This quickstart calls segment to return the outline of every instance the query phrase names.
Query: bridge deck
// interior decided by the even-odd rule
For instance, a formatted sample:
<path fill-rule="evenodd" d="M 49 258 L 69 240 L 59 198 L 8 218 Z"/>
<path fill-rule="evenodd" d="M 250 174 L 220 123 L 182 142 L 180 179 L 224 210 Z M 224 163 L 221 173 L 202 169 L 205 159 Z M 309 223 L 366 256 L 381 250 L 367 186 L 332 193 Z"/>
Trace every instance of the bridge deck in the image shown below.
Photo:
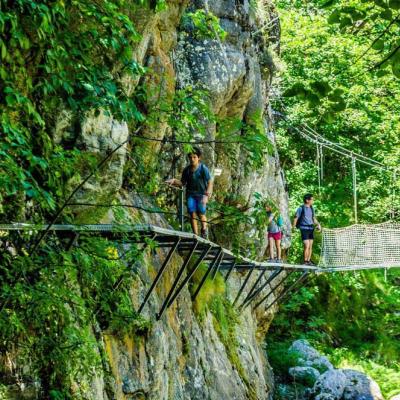
<path fill-rule="evenodd" d="M 156 235 L 153 240 L 159 243 L 160 247 L 169 247 L 177 238 L 181 239 L 178 250 L 189 248 L 193 241 L 200 243 L 195 252 L 198 253 L 206 246 L 211 246 L 211 253 L 221 248 L 218 244 L 191 233 L 164 228 L 148 224 L 130 225 L 102 224 L 72 225 L 74 224 L 61 225 L 57 224 L 50 226 L 19 223 L 13 224 L 0 224 L 0 231 L 30 231 L 35 232 L 49 230 L 49 233 L 53 231 L 84 233 L 82 232 L 96 233 L 100 236 L 112 238 L 116 238 L 120 235 L 130 233 L 138 233 L 141 238 L 151 238 Z M 229 250 L 222 248 L 223 258 L 220 268 L 223 268 L 232 261 L 236 261 L 235 269 L 247 269 L 252 267 L 256 269 L 278 269 L 280 268 L 306 270 L 312 272 L 319 272 L 320 270 L 317 266 L 297 265 L 286 263 L 262 262 L 253 260 L 239 255 L 235 255 Z"/>
<path fill-rule="evenodd" d="M 228 280 L 233 270 L 247 272 L 233 303 L 237 303 L 244 292 L 245 288 L 250 285 L 251 274 L 258 272 L 258 276 L 243 298 L 240 306 L 241 310 L 254 302 L 256 308 L 269 299 L 271 295 L 275 295 L 275 299 L 266 307 L 268 308 L 292 292 L 301 288 L 310 277 L 322 273 L 368 269 L 385 268 L 384 266 L 346 266 L 330 268 L 306 265 L 296 265 L 288 263 L 261 262 L 237 255 L 213 242 L 209 241 L 191 233 L 164 228 L 148 224 L 134 225 L 101 224 L 81 225 L 37 225 L 21 223 L 13 224 L 0 224 L 0 232 L 22 231 L 27 232 L 34 237 L 50 233 L 75 237 L 85 233 L 102 237 L 117 241 L 128 237 L 132 242 L 147 244 L 149 239 L 155 241 L 158 247 L 168 249 L 166 257 L 149 289 L 148 289 L 138 310 L 139 314 L 143 309 L 167 267 L 172 257 L 176 251 L 183 257 L 183 262 L 157 315 L 157 319 L 161 318 L 166 309 L 170 307 L 194 274 L 202 262 L 208 264 L 208 268 L 194 294 L 191 298 L 194 300 L 209 276 L 215 277 L 217 271 L 226 271 L 225 280 Z M 293 283 L 281 291 L 277 291 L 291 275 L 297 273 L 299 274 Z M 283 279 L 277 280 L 278 284 L 272 287 L 272 281 L 285 271 L 286 273 Z M 187 271 L 190 260 L 193 256 L 197 256 L 191 269 Z M 269 288 L 268 295 L 262 291 Z M 269 277 L 266 276 L 267 271 L 271 271 Z M 0 233 L 0 243 L 2 238 Z"/>

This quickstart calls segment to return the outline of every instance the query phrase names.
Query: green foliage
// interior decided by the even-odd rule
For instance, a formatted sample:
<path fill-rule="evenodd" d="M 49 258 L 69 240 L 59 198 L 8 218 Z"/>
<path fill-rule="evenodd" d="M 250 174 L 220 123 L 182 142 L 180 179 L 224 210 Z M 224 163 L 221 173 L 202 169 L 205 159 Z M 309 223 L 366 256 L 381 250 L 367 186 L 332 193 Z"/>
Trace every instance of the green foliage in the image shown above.
<path fill-rule="evenodd" d="M 129 291 L 136 274 L 126 266 L 140 258 L 140 252 L 133 246 L 121 259 L 120 252 L 113 243 L 106 240 L 89 238 L 82 235 L 79 240 L 80 245 L 67 252 L 59 248 L 55 252 L 53 248 L 62 245 L 55 238 L 42 247 L 38 254 L 30 258 L 22 254 L 11 259 L 7 252 L 3 253 L 1 262 L 2 268 L 0 299 L 0 340 L 2 352 L 11 351 L 17 344 L 18 348 L 17 356 L 20 363 L 31 367 L 31 373 L 39 377 L 46 397 L 72 399 L 70 390 L 72 382 L 80 381 L 81 377 L 90 378 L 102 364 L 103 355 L 98 346 L 95 326 L 104 331 L 121 335 L 128 333 L 145 333 L 150 324 L 137 314 L 132 306 Z"/>
<path fill-rule="evenodd" d="M 302 2 L 295 0 L 280 0 L 279 5 L 283 8 L 294 7 L 300 14 L 308 15 L 312 18 L 322 15 L 333 29 L 341 34 L 347 34 L 365 47 L 353 60 L 357 63 L 361 62 L 366 66 L 365 70 L 372 70 L 378 77 L 391 73 L 399 78 L 399 65 L 400 56 L 398 38 L 400 27 L 400 21 L 398 15 L 400 4 L 399 0 L 354 0 L 350 1 L 344 0 L 318 0 L 310 1 L 306 8 Z M 363 74 L 358 77 L 362 80 Z"/>
<path fill-rule="evenodd" d="M 385 398 L 390 398 L 400 393 L 398 388 L 398 384 L 400 377 L 400 365 L 397 363 L 393 363 L 389 366 L 375 362 L 364 355 L 360 354 L 356 351 L 352 351 L 345 347 L 337 348 L 332 348 L 328 346 L 321 346 L 320 349 L 322 353 L 327 355 L 336 368 L 340 368 L 353 369 L 365 373 L 378 383 Z M 288 351 L 292 341 L 286 340 L 272 341 L 267 344 L 267 349 L 268 359 L 274 371 L 276 380 L 283 383 L 292 382 L 292 378 L 288 373 L 288 368 L 298 365 L 297 360 L 298 356 L 294 353 Z M 278 393 L 274 393 L 274 398 L 285 400 L 285 396 L 279 397 L 279 386 L 277 390 Z"/>
<path fill-rule="evenodd" d="M 329 25 L 324 16 L 314 10 L 309 17 L 306 10 L 300 8 L 296 13 L 287 9 L 281 10 L 283 34 L 282 56 L 286 66 L 286 72 L 282 77 L 285 87 L 306 88 L 315 94 L 316 86 L 321 86 L 317 103 L 311 102 L 304 96 L 288 97 L 275 105 L 290 118 L 286 121 L 281 121 L 277 134 L 282 162 L 285 169 L 292 202 L 292 212 L 302 202 L 301 197 L 305 192 L 319 193 L 317 207 L 318 215 L 327 226 L 344 226 L 352 222 L 352 186 L 349 160 L 324 149 L 324 175 L 321 190 L 318 186 L 315 145 L 300 138 L 294 128 L 306 124 L 328 139 L 339 143 L 347 148 L 375 159 L 388 166 L 395 167 L 400 156 L 400 144 L 398 135 L 394 133 L 400 125 L 398 113 L 392 111 L 398 107 L 400 96 L 399 86 L 389 77 L 385 76 L 378 78 L 366 73 L 361 76 L 364 70 L 362 64 L 347 62 L 365 51 L 366 46 L 360 39 Z M 397 198 L 393 198 L 392 187 L 393 175 L 358 163 L 359 196 L 359 217 L 365 221 L 376 222 L 388 219 L 391 213 L 400 214 L 400 205 Z M 336 107 L 338 103 L 346 103 L 346 108 Z M 340 99 L 331 97 L 335 92 L 339 93 Z M 400 182 L 398 178 L 395 187 L 400 188 Z M 290 95 L 295 94 L 292 90 L 288 89 Z M 391 97 L 384 95 L 390 92 Z"/>
<path fill-rule="evenodd" d="M 244 159 L 245 173 L 249 173 L 263 168 L 267 160 L 267 155 L 272 153 L 272 144 L 265 133 L 263 119 L 261 112 L 256 112 L 244 121 L 240 117 L 219 118 L 212 109 L 210 95 L 207 90 L 197 87 L 187 86 L 177 90 L 172 94 L 157 95 L 150 90 L 149 98 L 157 97 L 155 101 L 150 103 L 149 112 L 145 114 L 144 130 L 156 131 L 161 124 L 166 124 L 171 135 L 165 138 L 161 145 L 160 157 L 154 157 L 155 142 L 139 136 L 132 140 L 132 149 L 126 164 L 124 174 L 125 181 L 124 186 L 131 191 L 138 192 L 137 188 L 141 188 L 140 192 L 152 197 L 160 208 L 168 212 L 164 215 L 172 225 L 176 222 L 174 217 L 169 217 L 168 213 L 175 213 L 179 191 L 168 190 L 163 183 L 164 177 L 179 174 L 178 166 L 183 166 L 186 161 L 186 155 L 193 150 L 193 142 L 210 140 L 210 127 L 216 126 L 215 139 L 218 153 L 229 153 L 228 161 L 233 169 L 240 158 Z M 244 215 L 241 211 L 229 206 L 223 200 L 227 193 L 219 193 L 220 197 L 210 203 L 208 215 L 217 223 L 221 214 L 229 214 L 229 224 L 235 226 L 239 219 L 250 221 L 253 215 Z M 167 174 L 165 165 L 171 165 Z M 148 103 L 147 97 L 143 102 Z M 260 208 L 256 203 L 255 209 Z M 213 217 L 214 211 L 218 216 Z"/>
<path fill-rule="evenodd" d="M 208 39 L 215 39 L 223 41 L 226 39 L 227 33 L 220 25 L 219 18 L 215 16 L 212 12 L 202 9 L 195 10 L 197 11 L 186 13 L 183 17 L 183 24 L 192 24 L 194 28 L 194 37 L 199 40 Z"/>
<path fill-rule="evenodd" d="M 259 111 L 247 117 L 246 122 L 242 124 L 242 134 L 239 138 L 239 142 L 243 144 L 243 148 L 247 153 L 249 158 L 245 165 L 245 171 L 258 170 L 265 167 L 266 160 L 266 156 L 273 153 L 273 147 L 267 135 L 262 112 Z"/>
<path fill-rule="evenodd" d="M 212 303 L 215 297 L 219 297 L 224 295 L 226 289 L 225 282 L 221 273 L 217 273 L 214 279 L 212 278 L 211 274 L 209 274 L 194 302 L 194 308 L 201 319 L 205 312 L 209 310 Z M 190 290 L 192 295 L 194 294 L 203 277 L 208 269 L 208 265 L 205 263 L 201 263 L 193 276 L 191 280 Z M 187 268 L 191 269 L 191 265 Z"/>
<path fill-rule="evenodd" d="M 289 118 L 285 121 L 280 121 L 277 133 L 278 146 L 289 189 L 291 215 L 302 202 L 302 196 L 308 192 L 314 193 L 317 218 L 327 227 L 345 226 L 354 222 L 350 161 L 324 149 L 324 175 L 320 189 L 318 185 L 315 144 L 307 142 L 295 129 L 306 124 L 328 139 L 356 152 L 366 155 L 392 167 L 397 166 L 400 153 L 400 144 L 397 132 L 400 125 L 397 109 L 400 98 L 399 86 L 392 76 L 368 71 L 368 67 L 379 62 L 383 53 L 368 50 L 372 36 L 363 36 L 369 23 L 360 25 L 359 32 L 354 21 L 362 20 L 380 5 L 370 7 L 369 2 L 335 2 L 336 11 L 320 9 L 321 2 L 315 1 L 305 7 L 303 3 L 281 1 L 283 73 L 281 77 L 285 96 L 274 105 Z M 390 271 L 388 283 L 384 281 L 382 272 L 370 272 L 352 274 L 346 273 L 318 277 L 310 286 L 302 289 L 285 302 L 272 324 L 269 352 L 277 350 L 278 354 L 272 356 L 279 369 L 284 370 L 284 365 L 279 364 L 279 343 L 305 337 L 325 353 L 332 353 L 333 361 L 340 365 L 348 359 L 352 366 L 364 367 L 381 385 L 387 396 L 393 389 L 393 384 L 388 384 L 374 370 L 380 368 L 397 373 L 400 350 L 395 330 L 399 323 L 395 310 L 399 310 L 398 295 L 398 272 Z M 398 220 L 400 205 L 397 198 L 393 198 L 392 174 L 357 163 L 359 220 L 368 223 L 381 222 L 390 218 L 392 212 Z M 302 245 L 296 230 L 288 259 L 293 262 L 301 260 Z M 313 257 L 317 262 L 321 235 L 317 235 Z M 342 358 L 336 357 L 342 347 L 347 349 Z M 356 14 L 360 7 L 364 7 L 365 17 Z M 376 24 L 378 32 L 382 27 L 377 16 Z M 395 185 L 398 191 L 400 184 L 398 180 Z M 381 42 L 374 45 L 379 50 Z"/>
<path fill-rule="evenodd" d="M 269 198 L 255 192 L 252 199 L 248 201 L 239 196 L 233 194 L 225 196 L 224 203 L 211 202 L 209 207 L 210 213 L 217 215 L 211 222 L 216 223 L 222 222 L 215 231 L 217 239 L 220 237 L 224 240 L 230 239 L 230 246 L 236 254 L 245 254 L 250 257 L 256 257 L 259 249 L 258 245 L 265 234 L 268 223 L 267 214 L 265 210 L 265 204 L 269 202 Z M 249 232 L 253 233 L 249 237 Z"/>
<path fill-rule="evenodd" d="M 289 379 L 285 374 L 285 360 L 280 365 L 278 352 L 284 353 L 285 349 L 279 347 L 282 342 L 289 345 L 290 341 L 299 338 L 307 338 L 324 353 L 330 354 L 335 365 L 353 367 L 364 370 L 377 380 L 386 394 L 390 393 L 396 388 L 394 383 L 399 371 L 398 361 L 400 350 L 397 338 L 397 329 L 400 317 L 393 310 L 399 310 L 399 289 L 395 284 L 399 278 L 399 273 L 394 270 L 388 274 L 388 282 L 384 281 L 382 274 L 371 272 L 351 274 L 338 274 L 319 277 L 311 287 L 303 288 L 285 303 L 276 317 L 272 326 L 268 340 L 268 354 L 272 353 L 273 366 L 282 372 L 283 380 Z M 394 377 L 386 380 L 382 370 L 386 370 Z"/>
<path fill-rule="evenodd" d="M 140 38 L 129 17 L 133 3 L 124 0 L 82 1 L 19 0 L 14 2 L 0 2 L 0 89 L 4 95 L 0 99 L 0 219 L 6 222 L 14 220 L 47 221 L 62 204 L 76 184 L 94 170 L 100 161 L 97 155 L 77 147 L 78 125 L 90 112 L 96 117 L 100 113 L 127 122 L 130 130 L 153 132 L 162 124 L 166 124 L 176 140 L 185 141 L 207 137 L 209 124 L 217 124 L 217 138 L 227 139 L 234 132 L 236 151 L 246 153 L 248 171 L 261 167 L 271 146 L 264 132 L 261 112 L 245 122 L 239 119 L 221 120 L 212 112 L 208 93 L 204 89 L 189 87 L 169 92 L 143 82 L 155 76 L 154 71 L 145 70 L 133 60 L 133 49 Z M 123 335 L 145 333 L 150 325 L 133 311 L 129 290 L 135 278 L 135 271 L 126 267 L 141 259 L 135 246 L 121 260 L 120 251 L 113 243 L 80 235 L 79 246 L 65 252 L 58 239 L 49 235 L 32 258 L 28 257 L 23 245 L 14 259 L 6 248 L 1 254 L 0 325 L 1 352 L 9 351 L 18 343 L 17 361 L 32 367 L 32 374 L 40 378 L 45 398 L 61 399 L 78 398 L 71 390 L 71 384 L 93 376 L 97 368 L 106 361 L 97 336 L 101 332 Z M 139 187 L 146 194 L 159 193 L 164 171 L 160 171 L 160 164 L 152 152 L 153 147 L 137 137 L 131 141 L 123 184 L 130 189 Z M 235 321 L 224 297 L 225 283 L 218 273 L 214 280 L 207 280 L 201 294 L 219 322 L 222 335 L 227 341 Z M 226 35 L 215 16 L 200 10 L 188 15 L 197 38 L 224 40 Z M 61 138 L 54 128 L 60 120 L 60 111 L 66 111 L 71 117 L 71 132 Z M 190 144 L 174 145 L 183 155 L 193 149 Z M 136 81 L 140 82 L 133 93 L 123 85 L 129 80 Z M 32 237 L 23 237 L 27 250 L 32 246 Z M 117 220 L 121 216 L 118 207 L 111 207 Z M 99 213 L 94 209 L 89 216 L 98 219 Z M 165 2 L 157 2 L 156 9 L 165 8 Z M 166 201 L 161 197 L 156 204 L 162 206 Z M 64 221 L 73 216 L 63 214 Z M 137 7 L 145 6 L 147 2 L 141 2 Z M 236 356 L 237 369 L 241 365 Z"/>
<path fill-rule="evenodd" d="M 372 64 L 371 68 L 380 69 L 378 73 L 387 73 L 388 70 L 392 72 L 395 77 L 400 78 L 400 49 L 398 39 L 400 31 L 400 22 L 398 12 L 400 8 L 400 2 L 397 0 L 369 0 L 365 1 L 359 0 L 349 2 L 347 1 L 332 1 L 325 5 L 332 9 L 328 19 L 329 24 L 336 24 L 344 31 L 355 33 L 361 37 L 365 36 L 364 42 L 369 43 L 369 48 L 362 55 Z M 371 49 L 378 54 L 379 61 L 376 61 L 366 53 Z"/>
<path fill-rule="evenodd" d="M 0 385 L 0 398 L 6 400 L 8 399 L 8 393 L 7 393 L 8 391 L 6 386 L 1 384 Z"/>
<path fill-rule="evenodd" d="M 285 379 L 288 381 L 290 380 L 290 376 L 288 374 L 288 369 L 297 365 L 298 356 L 294 353 L 288 351 L 291 343 L 288 341 L 280 341 L 275 343 L 267 344 L 267 350 L 268 360 L 273 368 L 275 375 L 281 379 Z"/>
<path fill-rule="evenodd" d="M 99 3 L 95 1 L 75 1 L 71 3 L 60 1 L 46 1 L 20 0 L 13 2 L 2 2 L 0 14 L 1 50 L 0 87 L 4 95 L 0 100 L 0 128 L 2 133 L 0 143 L 0 198 L 6 205 L 0 212 L 15 213 L 14 207 L 17 198 L 26 197 L 26 201 L 32 201 L 38 212 L 48 212 L 54 210 L 57 200 L 62 196 L 64 183 L 73 176 L 74 167 L 81 155 L 74 149 L 64 149 L 52 142 L 52 130 L 60 110 L 67 109 L 74 113 L 83 115 L 87 110 L 102 110 L 106 113 L 112 113 L 117 119 L 141 120 L 142 116 L 135 106 L 135 98 L 126 95 L 119 76 L 139 76 L 144 70 L 132 60 L 132 47 L 139 37 L 125 11 L 127 4 L 124 0 L 106 1 Z"/>
<path fill-rule="evenodd" d="M 237 311 L 232 305 L 229 300 L 221 296 L 216 295 L 212 300 L 210 306 L 210 310 L 214 317 L 216 322 L 216 329 L 219 336 L 223 338 L 223 343 L 227 345 L 230 343 L 230 346 L 237 349 L 238 343 L 235 334 L 235 327 L 238 322 L 238 318 Z"/>

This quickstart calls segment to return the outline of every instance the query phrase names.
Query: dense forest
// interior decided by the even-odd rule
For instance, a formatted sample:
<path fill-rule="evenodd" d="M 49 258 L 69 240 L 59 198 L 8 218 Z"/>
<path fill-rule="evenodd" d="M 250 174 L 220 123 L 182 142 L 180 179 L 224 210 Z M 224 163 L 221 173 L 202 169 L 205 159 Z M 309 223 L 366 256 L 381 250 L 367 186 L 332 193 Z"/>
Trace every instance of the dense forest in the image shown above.
<path fill-rule="evenodd" d="M 288 182 L 292 215 L 301 202 L 303 193 L 310 192 L 316 195 L 318 216 L 325 227 L 340 227 L 354 223 L 351 159 L 324 149 L 324 172 L 319 182 L 318 151 L 315 144 L 307 140 L 307 133 L 314 131 L 356 153 L 360 153 L 380 162 L 389 168 L 385 170 L 361 164 L 357 168 L 358 190 L 358 218 L 360 223 L 377 223 L 400 217 L 399 182 L 390 167 L 397 168 L 400 160 L 399 109 L 400 102 L 398 36 L 399 30 L 398 15 L 400 4 L 393 2 L 303 2 L 281 1 L 279 7 L 282 29 L 282 49 L 279 85 L 273 107 L 278 111 L 278 139 L 281 158 Z M 394 269 L 388 271 L 386 279 L 384 272 L 342 273 L 327 277 L 321 277 L 289 301 L 275 319 L 272 330 L 274 339 L 267 339 L 279 369 L 283 369 L 279 361 L 293 338 L 305 337 L 317 344 L 334 358 L 338 365 L 354 366 L 370 373 L 380 384 L 386 396 L 397 395 L 400 378 L 399 315 L 399 272 Z M 295 235 L 290 258 L 301 259 L 300 239 Z"/>
<path fill-rule="evenodd" d="M 231 16 L 223 19 L 193 2 L 113 0 L 0 0 L 0 223 L 98 223 L 105 220 L 125 224 L 154 221 L 179 229 L 176 219 L 177 193 L 163 184 L 166 178 L 177 176 L 194 144 L 202 144 L 208 161 L 224 168 L 209 206 L 210 239 L 248 257 L 263 259 L 265 232 L 268 222 L 264 207 L 268 203 L 285 215 L 286 239 L 290 234 L 290 222 L 305 193 L 314 193 L 317 217 L 326 229 L 400 219 L 400 2 L 396 0 L 302 0 L 250 1 L 235 17 L 251 32 L 238 40 Z M 121 249 L 109 240 L 82 235 L 79 246 L 64 248 L 58 238 L 25 232 L 11 245 L 6 231 L 0 230 L 0 360 L 0 399 L 7 399 L 11 385 L 34 386 L 41 394 L 26 398 L 61 399 L 95 399 L 87 393 L 99 370 L 104 372 L 105 399 L 115 398 L 106 335 L 112 335 L 122 341 L 130 334 L 134 348 L 143 350 L 152 332 L 161 337 L 168 336 L 153 319 L 136 313 L 135 302 L 143 277 L 139 275 L 143 265 L 152 277 L 156 268 L 147 259 L 157 251 L 150 240 L 145 254 L 134 244 L 121 255 Z M 283 303 L 262 335 L 267 357 L 275 372 L 276 386 L 289 380 L 287 350 L 294 339 L 306 338 L 337 366 L 363 370 L 378 382 L 386 398 L 400 394 L 400 270 L 396 269 L 320 275 Z M 226 103 L 205 87 L 176 79 L 188 69 L 173 46 L 187 40 L 199 54 L 208 46 L 223 55 L 220 69 L 235 70 L 234 62 L 227 64 L 225 47 L 252 40 L 255 45 L 256 68 L 243 61 L 243 69 L 254 73 L 249 80 L 265 82 L 259 87 L 268 104 L 249 100 L 248 76 L 243 73 Z M 193 305 L 196 323 L 206 324 L 208 313 L 234 371 L 244 383 L 247 399 L 258 398 L 241 362 L 243 350 L 241 319 L 247 319 L 233 307 L 226 282 L 217 273 L 215 281 L 207 280 L 201 298 Z M 316 145 L 310 138 L 316 134 L 374 162 L 369 165 L 357 162 L 357 222 L 355 218 L 351 159 Z M 253 183 L 268 170 L 271 159 L 283 169 L 290 209 L 282 201 L 278 178 L 251 194 Z M 302 247 L 299 235 L 294 229 L 286 260 L 291 263 L 302 263 Z M 199 344 L 190 346 L 189 333 L 174 321 L 172 337 L 179 337 L 185 357 Z M 314 261 L 318 263 L 321 235 L 317 234 Z M 200 282 L 199 275 L 193 275 L 190 290 Z M 151 358 L 148 347 L 137 359 Z M 212 75 L 223 81 L 229 73 Z M 223 13 L 225 7 L 216 2 L 217 11 Z M 275 399 L 286 399 L 276 389 Z M 148 39 L 149 30 L 158 34 Z M 152 44 L 145 51 L 143 41 Z"/>

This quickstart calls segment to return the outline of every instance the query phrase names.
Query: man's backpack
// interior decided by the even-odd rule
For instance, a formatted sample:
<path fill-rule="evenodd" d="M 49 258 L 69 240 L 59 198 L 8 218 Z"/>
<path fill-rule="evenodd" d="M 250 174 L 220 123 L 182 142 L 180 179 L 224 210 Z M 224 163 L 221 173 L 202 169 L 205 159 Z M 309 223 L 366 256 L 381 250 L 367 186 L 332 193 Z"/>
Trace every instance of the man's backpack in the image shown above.
<path fill-rule="evenodd" d="M 296 228 L 298 228 L 299 229 L 301 224 L 304 217 L 305 211 L 305 206 L 304 203 L 301 207 L 301 212 L 296 224 Z M 312 217 L 314 221 L 315 213 L 314 209 L 312 206 L 310 207 L 312 211 Z"/>
<path fill-rule="evenodd" d="M 206 176 L 205 167 L 203 163 L 200 163 L 200 176 L 205 186 L 207 187 L 207 181 L 208 183 Z M 190 166 L 187 166 L 184 170 L 185 178 L 186 182 L 188 182 L 191 175 L 191 173 Z"/>
<path fill-rule="evenodd" d="M 284 223 L 284 222 L 283 218 L 280 214 L 277 219 L 277 226 L 279 227 L 283 227 Z"/>

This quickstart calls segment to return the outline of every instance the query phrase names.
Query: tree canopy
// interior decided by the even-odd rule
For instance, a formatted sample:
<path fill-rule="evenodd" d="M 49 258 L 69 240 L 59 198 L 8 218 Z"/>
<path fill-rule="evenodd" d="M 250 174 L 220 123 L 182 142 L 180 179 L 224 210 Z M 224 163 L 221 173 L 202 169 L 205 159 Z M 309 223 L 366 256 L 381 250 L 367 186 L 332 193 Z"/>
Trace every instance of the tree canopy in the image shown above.
<path fill-rule="evenodd" d="M 323 147 L 323 175 L 319 187 L 318 178 L 317 146 L 304 136 L 316 133 L 352 152 L 361 154 L 384 164 L 384 169 L 357 163 L 358 199 L 358 214 L 360 223 L 377 223 L 393 218 L 398 221 L 400 217 L 400 186 L 398 169 L 400 157 L 400 81 L 398 77 L 398 2 L 394 1 L 333 1 L 323 2 L 279 1 L 282 29 L 279 83 L 273 99 L 273 107 L 276 111 L 278 143 L 282 164 L 286 174 L 291 202 L 291 213 L 302 201 L 302 196 L 307 192 L 315 193 L 317 217 L 327 227 L 339 227 L 354 224 L 351 159 Z M 338 365 L 343 364 L 368 371 L 380 384 L 386 395 L 396 394 L 399 372 L 398 360 L 400 353 L 396 329 L 399 324 L 399 272 L 392 270 L 385 281 L 383 272 L 370 272 L 351 274 L 339 274 L 318 278 L 308 288 L 304 288 L 285 305 L 272 326 L 271 351 L 273 362 L 283 355 L 279 345 L 284 337 L 288 340 L 300 337 L 307 337 L 331 355 Z M 293 237 L 291 261 L 301 261 L 301 245 L 296 233 Z"/>

